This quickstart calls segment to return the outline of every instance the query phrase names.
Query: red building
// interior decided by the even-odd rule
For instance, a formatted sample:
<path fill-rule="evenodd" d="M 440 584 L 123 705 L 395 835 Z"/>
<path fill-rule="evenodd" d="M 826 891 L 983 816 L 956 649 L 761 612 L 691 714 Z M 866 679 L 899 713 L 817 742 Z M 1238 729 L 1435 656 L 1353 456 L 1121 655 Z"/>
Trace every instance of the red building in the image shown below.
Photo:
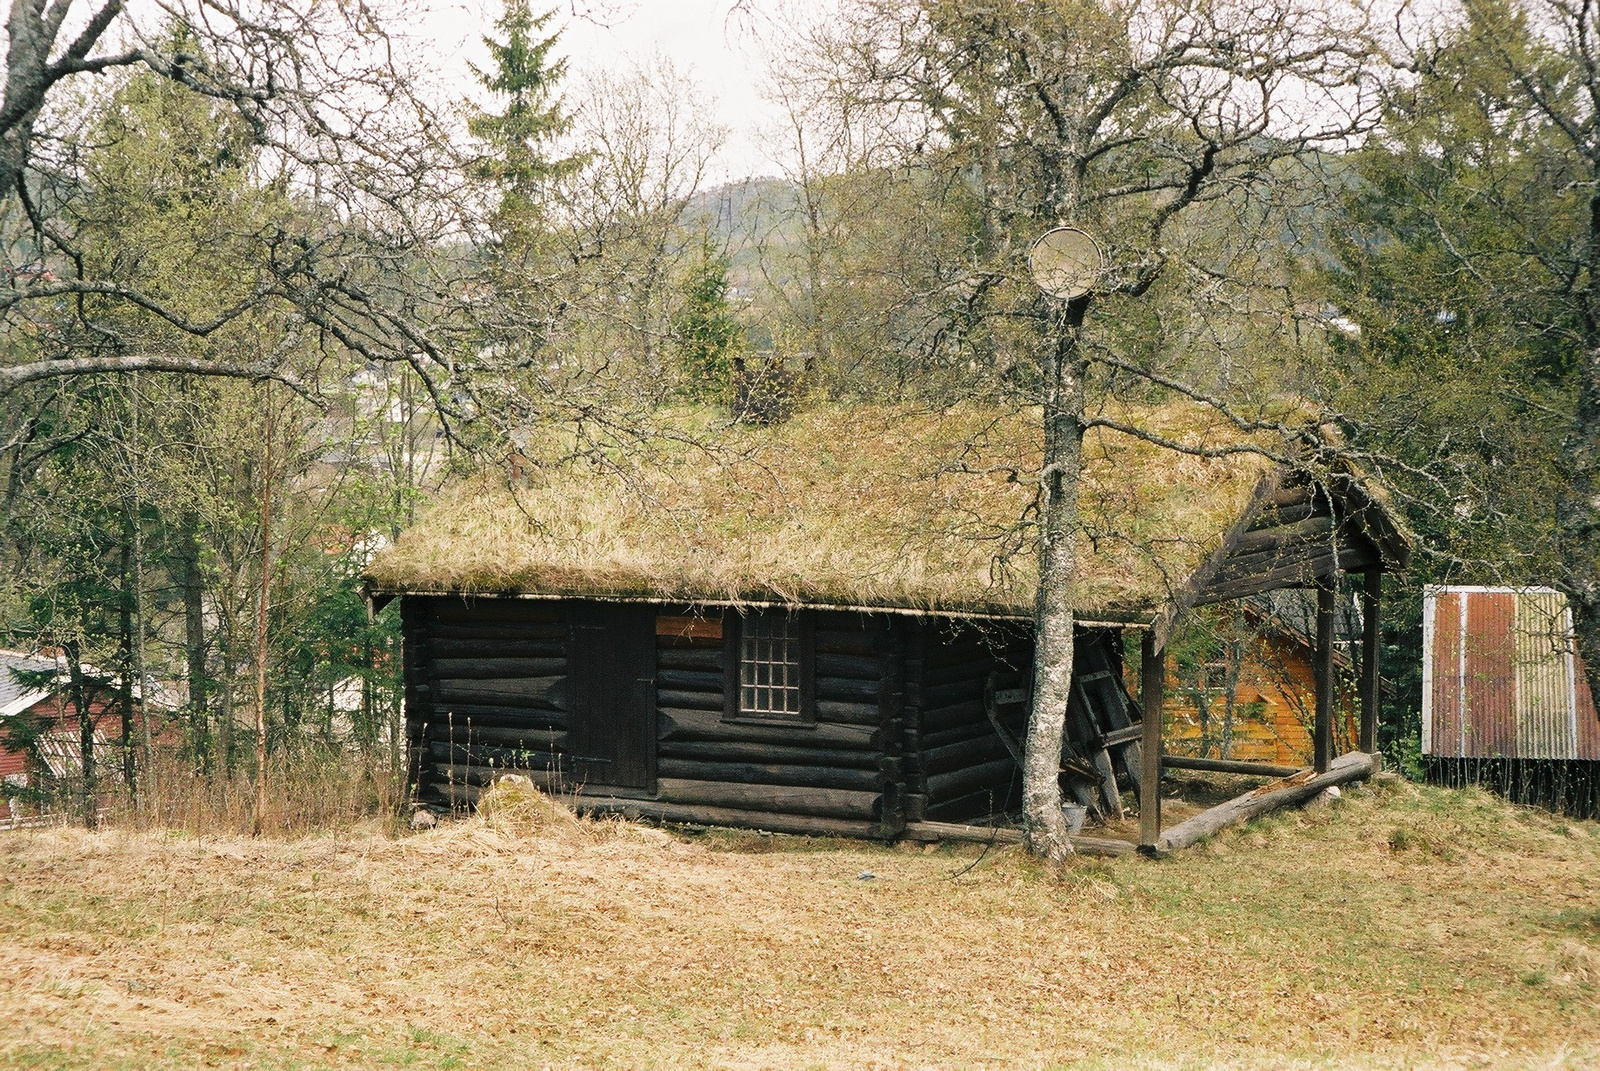
<path fill-rule="evenodd" d="M 0 823 L 13 824 L 38 811 L 38 790 L 73 779 L 81 774 L 81 731 L 77 708 L 72 701 L 66 666 L 60 659 L 0 649 Z M 114 754 L 114 742 L 121 736 L 121 715 L 104 689 L 91 689 L 90 710 L 94 725 L 94 749 L 104 776 L 116 777 L 118 763 L 105 760 Z"/>

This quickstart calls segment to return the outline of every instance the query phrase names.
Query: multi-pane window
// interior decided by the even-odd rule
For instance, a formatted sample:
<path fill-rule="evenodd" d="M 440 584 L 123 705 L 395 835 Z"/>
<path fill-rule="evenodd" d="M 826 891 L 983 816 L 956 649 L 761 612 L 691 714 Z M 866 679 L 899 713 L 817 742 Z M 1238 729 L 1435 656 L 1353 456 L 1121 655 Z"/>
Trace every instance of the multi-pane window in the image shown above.
<path fill-rule="evenodd" d="M 781 613 L 751 614 L 741 624 L 739 642 L 739 694 L 738 715 L 744 717 L 780 719 L 798 719 L 803 718 L 800 632 L 797 617 Z"/>

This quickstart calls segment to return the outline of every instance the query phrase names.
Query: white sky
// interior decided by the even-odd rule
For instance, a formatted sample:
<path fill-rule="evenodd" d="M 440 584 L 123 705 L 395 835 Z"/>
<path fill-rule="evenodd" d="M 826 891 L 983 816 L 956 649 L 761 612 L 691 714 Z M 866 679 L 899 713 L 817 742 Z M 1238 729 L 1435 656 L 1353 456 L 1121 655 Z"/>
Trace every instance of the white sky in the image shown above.
<path fill-rule="evenodd" d="M 769 29 L 782 7 L 784 19 L 813 17 L 824 8 L 825 0 L 745 0 L 738 12 L 739 0 L 548 0 L 558 7 L 556 19 L 563 27 L 557 48 L 569 58 L 569 90 L 585 70 L 622 70 L 659 52 L 705 88 L 717 122 L 728 130 L 728 138 L 708 177 L 713 184 L 754 175 L 776 173 L 770 145 L 764 149 L 761 128 L 774 125 L 781 116 L 761 97 L 763 28 Z M 440 66 L 436 73 L 442 83 L 463 96 L 475 86 L 469 63 L 487 64 L 480 37 L 490 32 L 501 9 L 500 0 L 435 0 L 411 29 L 431 40 Z"/>

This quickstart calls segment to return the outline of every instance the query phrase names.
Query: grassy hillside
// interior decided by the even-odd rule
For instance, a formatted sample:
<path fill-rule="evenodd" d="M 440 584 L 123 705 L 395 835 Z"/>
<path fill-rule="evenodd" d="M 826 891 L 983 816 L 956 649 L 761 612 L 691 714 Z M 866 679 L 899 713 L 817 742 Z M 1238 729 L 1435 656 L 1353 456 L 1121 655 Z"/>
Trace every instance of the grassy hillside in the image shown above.
<path fill-rule="evenodd" d="M 1055 874 L 1011 850 L 921 851 L 714 833 L 691 839 L 617 823 L 582 824 L 529 807 L 396 839 L 379 830 L 290 842 L 64 831 L 0 834 L 0 1065 L 11 1067 L 827 1068 L 1592 1067 L 1600 1054 L 1600 827 L 1515 809 L 1483 796 L 1389 784 L 1355 792 L 1329 810 L 1281 815 L 1167 862 L 1081 860 Z"/>

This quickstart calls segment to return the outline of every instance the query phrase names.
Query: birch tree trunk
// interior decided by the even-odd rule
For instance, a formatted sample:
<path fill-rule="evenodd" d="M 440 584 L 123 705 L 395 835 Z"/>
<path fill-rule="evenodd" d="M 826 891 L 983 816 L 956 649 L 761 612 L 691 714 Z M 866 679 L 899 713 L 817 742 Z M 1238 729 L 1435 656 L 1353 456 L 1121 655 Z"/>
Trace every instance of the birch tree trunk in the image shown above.
<path fill-rule="evenodd" d="M 1073 853 L 1063 808 L 1059 776 L 1067 707 L 1071 696 L 1075 647 L 1075 609 L 1078 531 L 1078 499 L 1087 367 L 1077 343 L 1089 299 L 1074 299 L 1049 318 L 1055 327 L 1044 357 L 1044 414 L 1045 452 L 1041 480 L 1038 541 L 1040 566 L 1035 618 L 1034 688 L 1024 757 L 1023 804 L 1029 851 L 1057 862 Z"/>

